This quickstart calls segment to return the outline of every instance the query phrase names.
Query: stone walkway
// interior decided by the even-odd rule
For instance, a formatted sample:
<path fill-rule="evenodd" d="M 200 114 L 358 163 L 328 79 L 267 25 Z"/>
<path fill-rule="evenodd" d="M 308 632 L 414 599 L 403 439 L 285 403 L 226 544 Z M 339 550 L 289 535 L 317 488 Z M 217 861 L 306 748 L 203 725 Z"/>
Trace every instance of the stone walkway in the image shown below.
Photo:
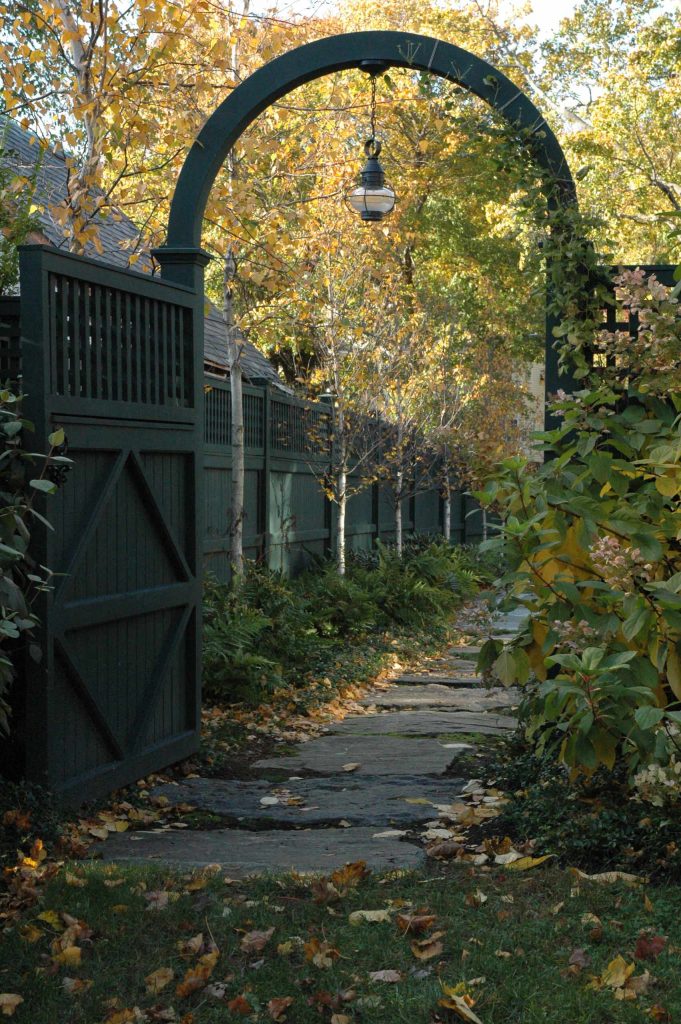
<path fill-rule="evenodd" d="M 188 804 L 216 816 L 222 827 L 200 830 L 166 828 L 126 833 L 110 839 L 102 850 L 105 860 L 167 863 L 187 867 L 220 863 L 231 876 L 268 871 L 324 871 L 349 861 L 363 860 L 376 869 L 409 868 L 421 865 L 426 857 L 417 833 L 460 795 L 470 781 L 456 766 L 461 752 L 470 752 L 488 736 L 498 736 L 513 729 L 517 691 L 484 687 L 475 673 L 476 637 L 471 625 L 467 645 L 453 648 L 443 657 L 426 661 L 421 672 L 401 675 L 360 701 L 364 711 L 329 726 L 326 734 L 301 745 L 294 753 L 255 762 L 262 778 L 248 781 L 195 778 L 158 787 L 152 795 L 165 797 L 173 804 Z M 498 616 L 495 624 L 499 638 L 515 634 L 523 622 L 521 613 Z"/>

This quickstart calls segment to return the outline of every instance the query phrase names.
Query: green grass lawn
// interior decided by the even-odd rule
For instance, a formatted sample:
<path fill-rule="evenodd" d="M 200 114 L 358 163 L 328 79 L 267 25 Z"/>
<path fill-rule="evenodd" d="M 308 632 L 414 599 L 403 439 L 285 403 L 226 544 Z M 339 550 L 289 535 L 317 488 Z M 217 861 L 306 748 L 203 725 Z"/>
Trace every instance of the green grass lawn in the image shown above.
<path fill-rule="evenodd" d="M 576 881 L 569 872 L 543 867 L 512 875 L 437 864 L 429 873 L 365 878 L 334 902 L 318 902 L 310 879 L 289 876 L 228 884 L 221 873 L 192 885 L 193 876 L 164 870 L 73 864 L 45 887 L 39 904 L 5 929 L 0 956 L 0 991 L 23 996 L 13 1019 L 38 1024 L 98 1024 L 105 1021 L 174 1021 L 195 1024 L 286 1019 L 293 1024 L 429 1024 L 462 1019 L 454 1011 L 441 1007 L 442 986 L 468 982 L 476 1016 L 485 1024 L 612 1024 L 653 1020 L 681 1021 L 681 887 L 630 888 Z M 649 972 L 648 990 L 633 1000 L 618 1000 L 612 987 L 596 990 L 587 986 L 618 955 L 631 964 L 637 951 L 634 978 Z M 80 964 L 54 960 L 64 912 L 86 924 L 92 936 L 80 935 Z M 214 946 L 220 950 L 208 985 L 188 995 L 177 994 L 176 987 Z M 402 935 L 394 916 L 418 911 L 436 916 L 424 933 Z M 442 950 L 430 959 L 417 960 L 410 944 L 441 931 Z M 644 931 L 668 940 L 656 960 L 644 960 L 639 935 Z M 172 969 L 173 978 L 161 992 L 148 994 L 144 978 L 160 968 Z M 356 910 L 389 910 L 388 921 L 349 923 L 349 915 Z M 275 929 L 261 950 L 243 951 L 243 935 Z M 582 949 L 589 962 L 578 974 L 567 972 L 573 950 Z M 398 982 L 371 980 L 373 971 L 398 971 Z M 68 994 L 65 978 L 86 981 L 79 994 Z M 191 953 L 182 953 L 179 946 L 201 933 Z M 328 944 L 313 963 L 314 941 Z M 289 1008 L 269 1000 L 291 998 Z"/>

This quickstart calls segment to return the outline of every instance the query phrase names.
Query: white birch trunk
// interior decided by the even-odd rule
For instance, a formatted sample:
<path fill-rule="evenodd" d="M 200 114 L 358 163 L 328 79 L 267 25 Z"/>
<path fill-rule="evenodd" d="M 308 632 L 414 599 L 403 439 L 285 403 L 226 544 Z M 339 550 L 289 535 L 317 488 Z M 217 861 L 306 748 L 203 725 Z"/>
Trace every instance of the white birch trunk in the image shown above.
<path fill-rule="evenodd" d="M 340 576 L 344 576 L 346 572 L 346 520 L 347 498 L 347 474 L 344 466 L 339 469 L 337 484 L 337 496 L 338 512 L 337 535 L 337 571 Z"/>
<path fill-rule="evenodd" d="M 403 523 L 402 504 L 403 474 L 401 470 L 396 475 L 395 506 L 395 534 L 396 550 L 399 558 L 402 558 L 403 548 Z"/>
<path fill-rule="evenodd" d="M 446 479 L 444 487 L 443 510 L 443 535 L 448 544 L 451 542 L 451 488 L 449 479 Z"/>

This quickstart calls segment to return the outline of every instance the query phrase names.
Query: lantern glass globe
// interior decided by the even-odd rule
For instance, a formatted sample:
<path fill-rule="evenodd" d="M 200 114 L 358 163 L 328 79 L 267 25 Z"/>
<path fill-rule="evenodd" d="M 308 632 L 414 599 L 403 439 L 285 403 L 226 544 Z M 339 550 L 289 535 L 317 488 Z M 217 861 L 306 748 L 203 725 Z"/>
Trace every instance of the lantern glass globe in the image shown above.
<path fill-rule="evenodd" d="M 396 197 L 392 189 L 385 185 L 381 187 L 372 188 L 361 185 L 354 189 L 347 197 L 348 203 L 356 212 L 360 214 L 363 220 L 381 220 L 391 212 L 395 205 Z"/>

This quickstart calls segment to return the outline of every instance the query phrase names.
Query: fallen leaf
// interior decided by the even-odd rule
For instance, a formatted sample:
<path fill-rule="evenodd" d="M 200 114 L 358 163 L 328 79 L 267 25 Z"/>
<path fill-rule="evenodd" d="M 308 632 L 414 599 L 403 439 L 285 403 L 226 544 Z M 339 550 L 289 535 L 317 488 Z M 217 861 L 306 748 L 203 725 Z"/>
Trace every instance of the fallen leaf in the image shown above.
<path fill-rule="evenodd" d="M 624 988 L 631 977 L 635 970 L 635 963 L 627 964 L 622 956 L 619 955 L 611 961 L 600 976 L 593 976 L 588 987 L 594 989 L 600 989 L 606 987 L 616 990 Z"/>
<path fill-rule="evenodd" d="M 286 1012 L 293 1003 L 295 999 L 290 996 L 284 997 L 276 997 L 268 1001 L 267 1008 L 269 1014 L 272 1020 L 279 1022 L 286 1020 Z"/>
<path fill-rule="evenodd" d="M 90 989 L 94 983 L 92 980 L 79 978 L 64 977 L 62 980 L 62 987 L 70 996 L 76 996 Z"/>
<path fill-rule="evenodd" d="M 646 970 L 640 975 L 631 977 L 627 984 L 627 988 L 632 991 L 637 995 L 641 995 L 646 994 L 649 987 L 653 980 L 652 975 Z"/>
<path fill-rule="evenodd" d="M 664 949 L 667 943 L 667 938 L 659 935 L 652 935 L 641 933 L 638 938 L 634 952 L 634 959 L 655 961 Z"/>
<path fill-rule="evenodd" d="M 369 973 L 370 981 L 375 981 L 389 983 L 396 983 L 402 981 L 402 974 L 399 972 L 394 970 L 387 969 Z"/>
<path fill-rule="evenodd" d="M 72 887 L 81 888 L 87 886 L 87 880 L 79 876 L 65 870 L 63 877 L 66 884 Z"/>
<path fill-rule="evenodd" d="M 31 826 L 31 816 L 30 811 L 24 811 L 17 809 L 5 811 L 1 822 L 6 826 L 12 826 L 19 831 L 28 831 Z"/>
<path fill-rule="evenodd" d="M 204 938 L 203 933 L 197 933 L 196 935 L 187 940 L 181 940 L 177 942 L 177 947 L 181 955 L 185 957 L 198 955 L 203 947 Z"/>
<path fill-rule="evenodd" d="M 64 926 L 61 919 L 55 910 L 46 910 L 37 915 L 37 919 L 45 922 L 57 930 L 63 930 Z"/>
<path fill-rule="evenodd" d="M 180 998 L 185 998 L 192 993 L 204 987 L 211 975 L 219 956 L 219 952 L 216 950 L 211 953 L 206 954 L 199 959 L 195 965 L 187 970 L 182 982 L 176 986 L 176 995 Z"/>
<path fill-rule="evenodd" d="M 88 829 L 88 833 L 95 838 L 102 840 L 106 840 L 108 838 L 109 832 L 107 828 L 103 827 L 92 827 Z"/>
<path fill-rule="evenodd" d="M 470 1024 L 482 1024 L 481 1020 L 473 1011 L 472 1006 L 475 1005 L 474 1000 L 466 994 L 461 995 L 457 994 L 456 990 L 452 989 L 447 986 L 442 986 L 446 996 L 439 1000 L 439 1005 L 454 1012 L 462 1019 Z"/>
<path fill-rule="evenodd" d="M 145 981 L 147 993 L 153 995 L 157 994 L 163 990 L 174 978 L 174 972 L 172 968 L 168 967 L 162 967 L 152 972 L 145 977 Z"/>
<path fill-rule="evenodd" d="M 519 871 L 523 871 L 535 868 L 556 855 L 552 854 L 549 854 L 538 857 L 522 857 L 506 865 L 507 870 Z"/>
<path fill-rule="evenodd" d="M 572 951 L 568 962 L 571 967 L 577 967 L 580 971 L 589 966 L 591 962 L 588 954 L 584 948 L 577 948 Z"/>
<path fill-rule="evenodd" d="M 472 907 L 478 907 L 485 903 L 488 898 L 479 888 L 476 892 L 468 892 L 465 897 L 464 901 L 467 906 Z"/>
<path fill-rule="evenodd" d="M 171 898 L 171 894 L 176 899 L 180 894 L 172 894 L 165 890 L 158 890 L 145 893 L 144 898 L 147 903 L 147 911 L 159 911 L 167 908 Z"/>
<path fill-rule="evenodd" d="M 30 923 L 20 928 L 20 933 L 23 940 L 31 944 L 33 944 L 41 939 L 45 933 L 33 924 Z"/>
<path fill-rule="evenodd" d="M 7 993 L 0 993 L 0 1009 L 2 1010 L 2 1014 L 9 1017 L 13 1015 L 20 1004 L 24 1002 L 22 995 Z"/>
<path fill-rule="evenodd" d="M 330 1024 L 351 1024 L 351 1019 L 348 1015 L 344 1014 L 335 1014 L 335 1013 L 331 1015 Z"/>
<path fill-rule="evenodd" d="M 52 957 L 53 961 L 61 966 L 76 967 L 80 965 L 82 956 L 82 951 L 80 947 L 72 945 L 63 949 Z"/>
<path fill-rule="evenodd" d="M 242 938 L 240 946 L 242 951 L 248 953 L 261 952 L 269 942 L 275 930 L 275 927 L 265 930 L 256 930 L 246 933 Z"/>
<path fill-rule="evenodd" d="M 505 853 L 499 854 L 494 857 L 494 863 L 500 865 L 508 865 L 523 859 L 521 854 L 515 850 L 511 850 Z"/>
<path fill-rule="evenodd" d="M 663 1024 L 672 1024 L 672 1018 L 668 1011 L 664 1007 L 659 1004 L 654 1004 L 646 1013 L 654 1020 L 660 1022 Z"/>
<path fill-rule="evenodd" d="M 455 859 L 463 850 L 462 844 L 455 840 L 451 839 L 435 843 L 426 849 L 426 855 L 432 858 L 442 860 L 448 860 Z"/>
<path fill-rule="evenodd" d="M 227 1003 L 227 1007 L 230 1012 L 242 1015 L 247 1016 L 253 1013 L 253 1008 L 246 998 L 242 995 L 240 995 Z"/>
<path fill-rule="evenodd" d="M 326 941 L 321 942 L 315 937 L 304 944 L 304 948 L 306 959 L 311 962 L 320 969 L 328 968 L 332 966 L 334 960 L 338 958 L 340 954 L 338 950 L 334 948 Z"/>
<path fill-rule="evenodd" d="M 395 920 L 398 928 L 402 934 L 406 934 L 410 932 L 414 934 L 422 934 L 430 929 L 438 918 L 433 914 L 397 914 Z"/>
<path fill-rule="evenodd" d="M 429 960 L 441 955 L 443 952 L 443 945 L 440 940 L 445 935 L 445 931 L 439 931 L 422 940 L 415 940 L 411 942 L 411 950 L 414 957 L 420 960 Z"/>
<path fill-rule="evenodd" d="M 372 872 L 367 867 L 365 861 L 356 861 L 358 862 L 349 863 L 331 874 L 331 881 L 337 889 L 343 889 L 354 888 L 365 878 Z"/>
<path fill-rule="evenodd" d="M 599 884 L 613 884 L 617 882 L 622 882 L 627 885 L 634 886 L 645 884 L 645 879 L 630 873 L 619 871 L 611 871 L 589 875 L 577 868 L 569 867 L 568 871 L 576 878 L 590 881 Z"/>
<path fill-rule="evenodd" d="M 348 919 L 350 924 L 356 925 L 365 922 L 373 923 L 388 922 L 392 919 L 389 910 L 358 910 L 350 913 Z"/>

